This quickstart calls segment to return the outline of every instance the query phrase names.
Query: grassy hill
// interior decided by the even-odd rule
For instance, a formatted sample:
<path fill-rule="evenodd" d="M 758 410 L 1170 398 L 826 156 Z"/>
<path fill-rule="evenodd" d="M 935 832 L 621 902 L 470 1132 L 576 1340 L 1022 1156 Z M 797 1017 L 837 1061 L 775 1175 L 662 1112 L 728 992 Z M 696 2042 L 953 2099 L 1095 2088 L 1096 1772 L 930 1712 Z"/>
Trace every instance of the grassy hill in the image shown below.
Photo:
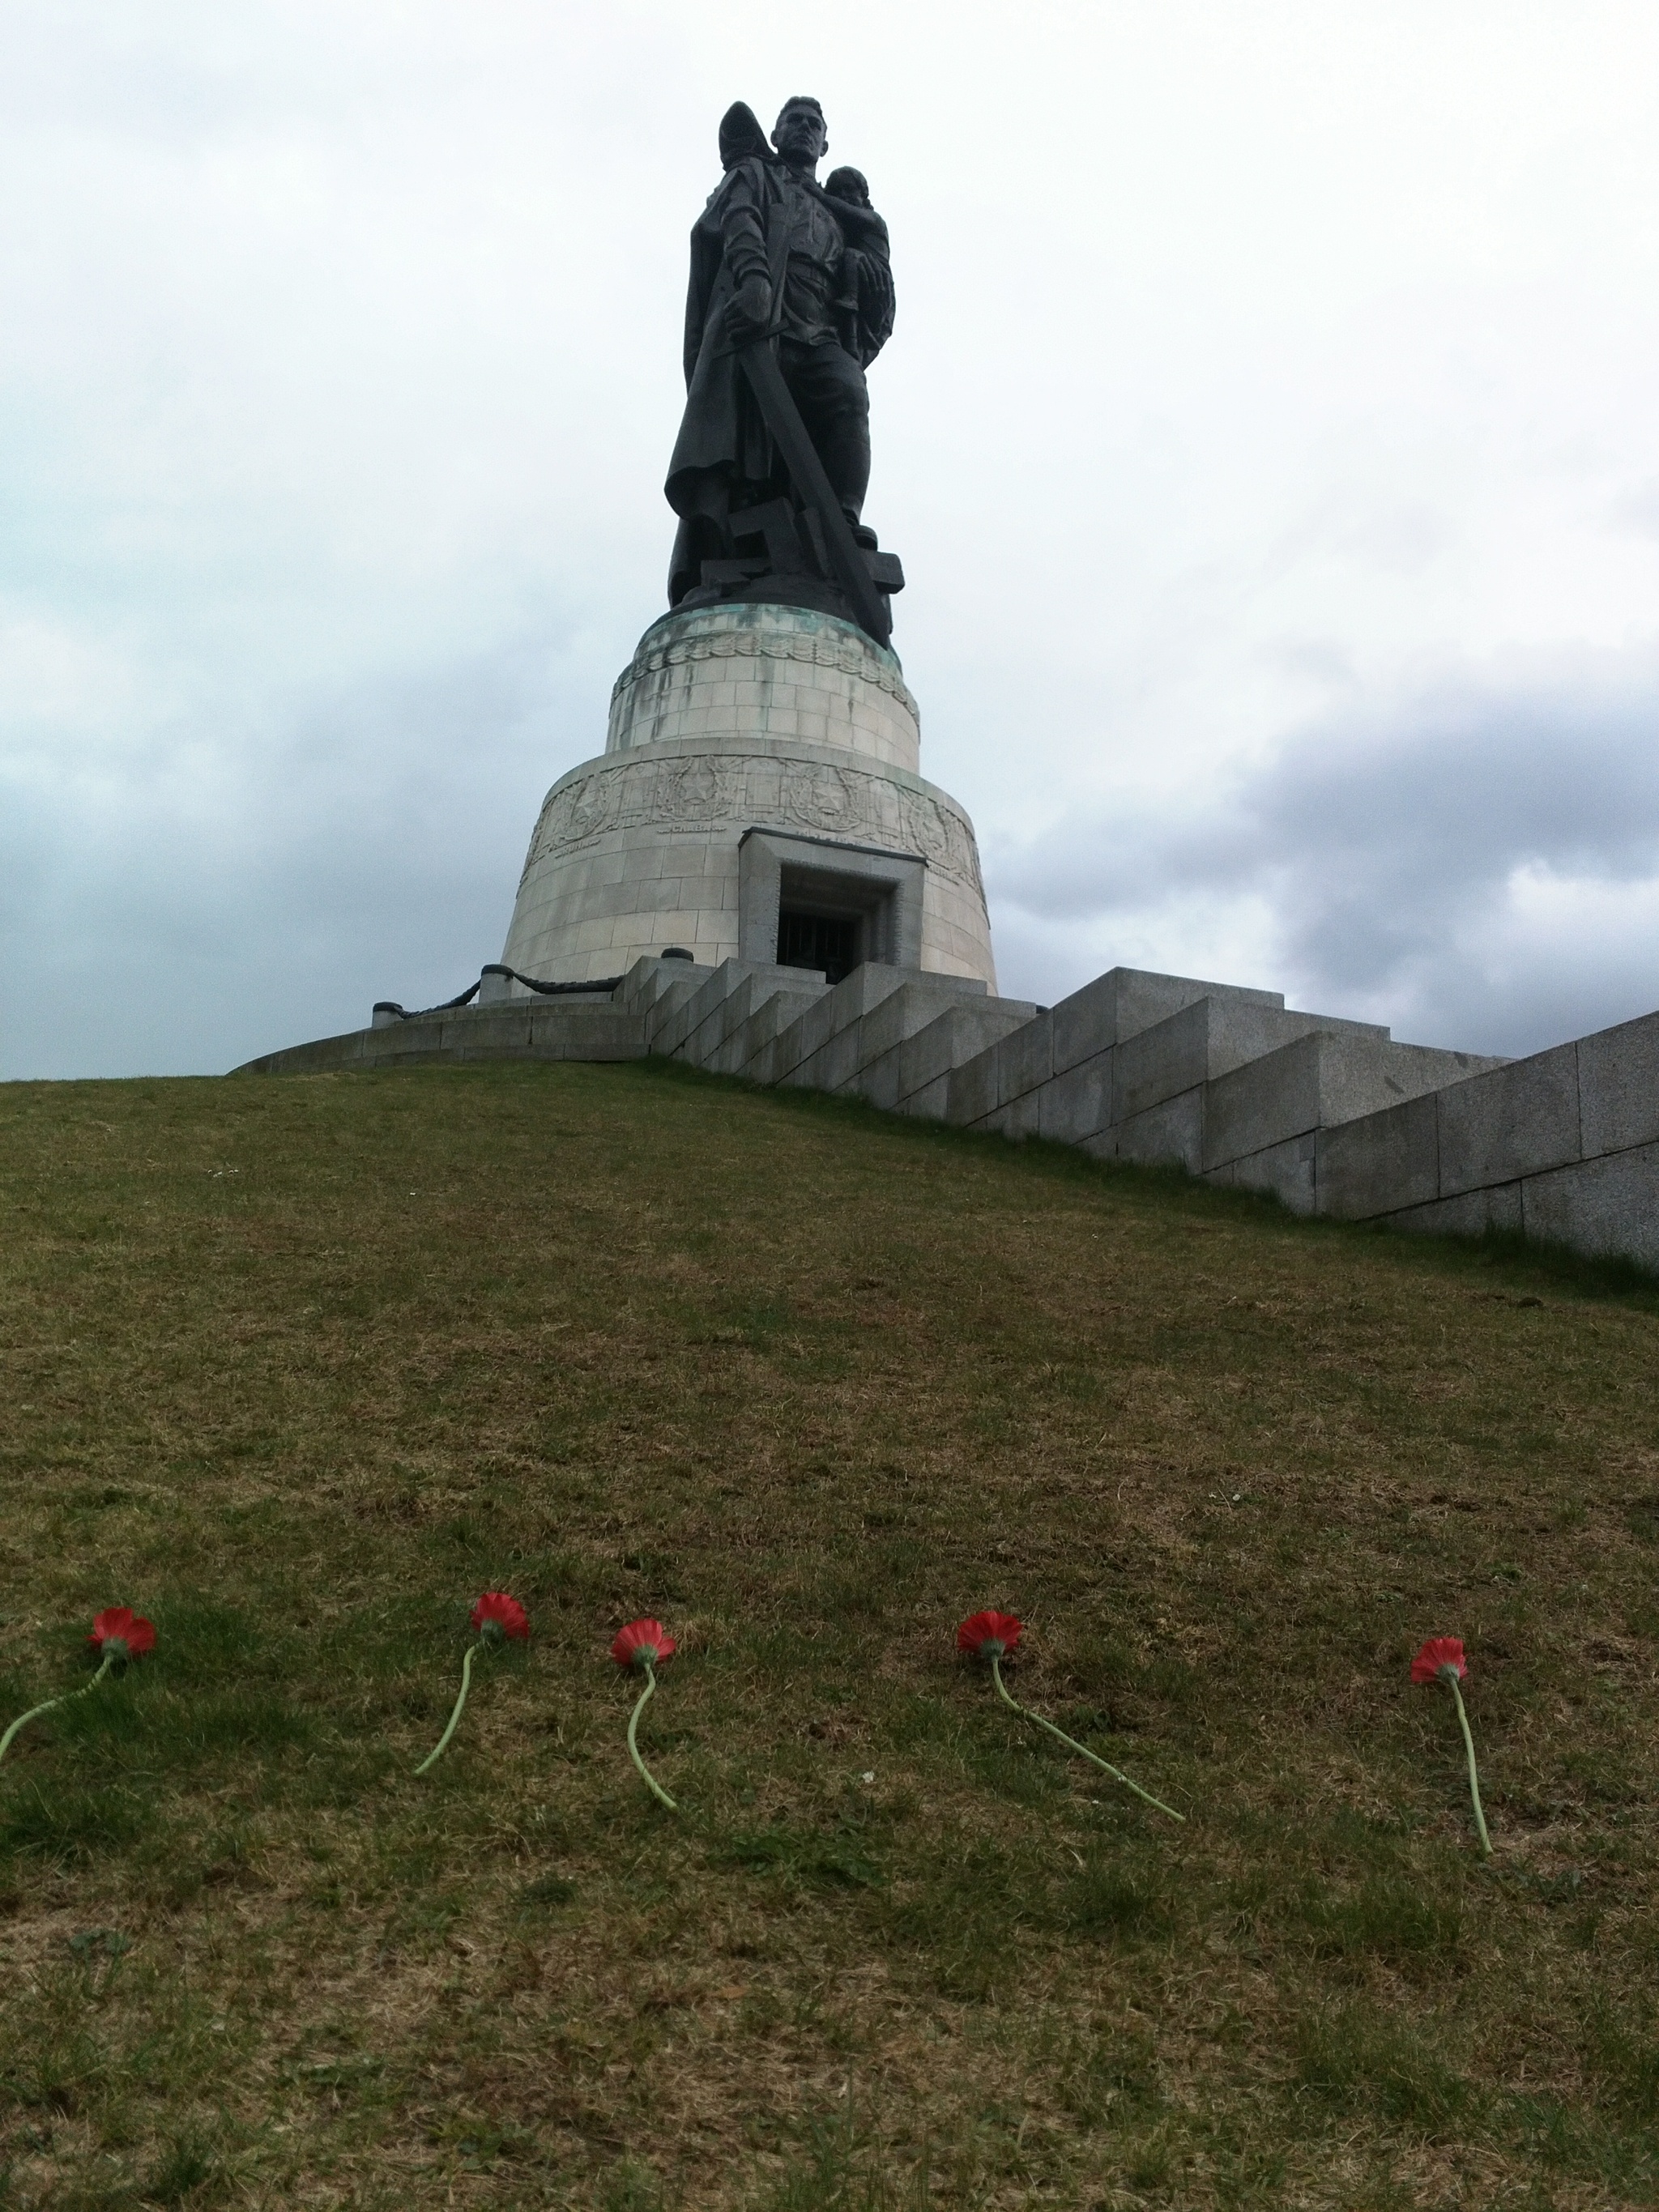
<path fill-rule="evenodd" d="M 149 2205 L 668 2208 L 1593 2207 L 1659 2201 L 1658 1762 L 1659 1297 L 1630 1278 L 1320 1224 L 1164 1178 L 642 1066 L 483 1067 L 276 1080 L 12 1085 L 0 1091 L 1 1718 L 88 1678 L 90 1614 L 128 1602 L 157 1624 L 154 1656 L 25 1732 L 0 1770 L 0 2203 L 72 2212 Z M 1008 1713 L 952 1647 L 957 1619 L 988 1604 L 1028 1620 L 1014 1691 L 1190 1815 L 1177 1826 Z M 625 1758 L 629 1686 L 605 1654 L 617 1626 L 650 1612 L 681 1638 L 641 1735 L 679 1814 L 651 1802 Z M 1450 1700 L 1407 1679 L 1429 1632 L 1462 1634 L 1495 1857 L 1476 1856 Z M 471 1599 L 490 1587 L 525 1601 L 534 1641 L 485 1662 L 447 1756 L 416 1779 L 453 1698 Z"/>

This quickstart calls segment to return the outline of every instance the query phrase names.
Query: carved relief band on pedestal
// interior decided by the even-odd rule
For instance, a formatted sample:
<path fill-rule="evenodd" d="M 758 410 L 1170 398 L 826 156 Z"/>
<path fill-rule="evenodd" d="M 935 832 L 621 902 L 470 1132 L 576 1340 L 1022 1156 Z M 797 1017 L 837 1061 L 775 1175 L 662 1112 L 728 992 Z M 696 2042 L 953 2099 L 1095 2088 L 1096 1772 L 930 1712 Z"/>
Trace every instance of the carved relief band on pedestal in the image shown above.
<path fill-rule="evenodd" d="M 921 855 L 942 876 L 967 888 L 984 903 L 975 846 L 967 818 L 944 798 L 850 766 L 756 754 L 720 753 L 656 762 L 610 758 L 561 786 L 547 800 L 531 844 L 520 889 L 536 867 L 579 852 L 612 833 L 639 829 L 742 829 L 769 824 Z"/>

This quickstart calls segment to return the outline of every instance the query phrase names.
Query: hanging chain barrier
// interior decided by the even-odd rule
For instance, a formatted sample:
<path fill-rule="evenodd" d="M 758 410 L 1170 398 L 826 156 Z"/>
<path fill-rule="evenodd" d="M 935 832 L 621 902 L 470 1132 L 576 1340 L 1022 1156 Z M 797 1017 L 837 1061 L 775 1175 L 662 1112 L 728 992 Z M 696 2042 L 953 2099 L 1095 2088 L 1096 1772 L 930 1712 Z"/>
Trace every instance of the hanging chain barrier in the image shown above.
<path fill-rule="evenodd" d="M 611 994 L 624 978 L 617 976 L 586 981 L 556 981 L 534 979 L 498 963 L 489 972 L 505 975 L 540 996 Z M 479 994 L 483 978 L 451 1000 L 425 1009 L 407 1009 L 397 1001 L 376 1001 L 372 1011 L 376 1014 L 389 1013 L 402 1020 L 421 1019 L 440 1012 L 464 1008 Z"/>

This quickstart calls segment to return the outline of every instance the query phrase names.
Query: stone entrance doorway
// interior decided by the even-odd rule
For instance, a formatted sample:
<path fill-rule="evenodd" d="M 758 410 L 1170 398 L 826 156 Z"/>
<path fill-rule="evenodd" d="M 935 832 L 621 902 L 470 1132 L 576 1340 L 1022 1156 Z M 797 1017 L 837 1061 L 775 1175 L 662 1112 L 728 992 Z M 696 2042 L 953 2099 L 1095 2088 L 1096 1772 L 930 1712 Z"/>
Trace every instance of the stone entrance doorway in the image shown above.
<path fill-rule="evenodd" d="M 842 843 L 836 840 L 751 828 L 744 835 L 739 851 L 739 957 L 753 963 L 796 966 L 827 974 L 832 984 L 864 962 L 919 968 L 927 864 L 916 856 Z"/>
<path fill-rule="evenodd" d="M 862 957 L 860 946 L 860 926 L 859 918 L 815 914 L 785 908 L 780 911 L 776 964 L 823 972 L 831 986 L 840 981 L 859 964 Z"/>

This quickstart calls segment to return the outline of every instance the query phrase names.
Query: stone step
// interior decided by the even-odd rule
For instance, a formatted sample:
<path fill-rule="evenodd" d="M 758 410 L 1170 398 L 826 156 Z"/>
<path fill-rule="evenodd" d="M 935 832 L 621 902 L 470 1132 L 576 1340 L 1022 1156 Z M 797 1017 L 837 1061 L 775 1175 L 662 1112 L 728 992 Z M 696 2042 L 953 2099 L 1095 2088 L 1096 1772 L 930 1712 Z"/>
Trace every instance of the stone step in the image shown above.
<path fill-rule="evenodd" d="M 750 963 L 732 958 L 721 963 L 684 999 L 672 986 L 661 1002 L 665 1011 L 660 1021 L 652 1024 L 652 1050 L 703 1064 L 703 1054 L 717 1048 L 724 1036 L 722 1011 L 735 993 L 744 992 L 744 1016 L 751 1009 L 756 985 L 776 989 L 811 981 L 810 972 L 776 965 Z M 698 1036 L 712 1020 L 707 1036 Z"/>
<path fill-rule="evenodd" d="M 669 1055 L 684 1041 L 689 1027 L 690 1008 L 714 972 L 703 968 L 688 978 L 669 982 L 642 1013 L 649 1052 Z"/>
<path fill-rule="evenodd" d="M 896 1109 L 921 1117 L 949 1120 L 949 1091 L 955 1071 L 1036 1017 L 1036 1010 L 1022 1001 L 995 999 L 978 1003 L 963 1003 L 950 1009 L 899 1048 L 899 1092 Z"/>
<path fill-rule="evenodd" d="M 1351 1120 L 1417 1097 L 1502 1064 L 1488 1057 L 1347 1036 L 1323 1028 L 1210 1084 L 1206 1090 L 1202 1169 L 1206 1174 L 1248 1159 L 1289 1137 Z"/>
<path fill-rule="evenodd" d="M 948 1118 L 961 1124 L 1079 1143 L 1321 1027 L 1386 1038 L 1386 1030 L 1285 1011 L 1279 994 L 1202 985 L 1192 980 L 1115 969 L 964 1066 L 951 1089 Z"/>
<path fill-rule="evenodd" d="M 735 978 L 732 988 L 688 1037 L 681 1054 L 696 1065 L 716 1073 L 734 1073 L 750 1053 L 735 1042 L 753 1016 L 778 1001 L 787 1001 L 793 1018 L 829 990 L 827 980 L 818 972 L 769 967 L 747 969 Z"/>
<path fill-rule="evenodd" d="M 1034 1003 L 965 995 L 951 987 L 953 980 L 929 978 L 908 984 L 885 998 L 860 1020 L 858 1039 L 859 1067 L 840 1087 L 866 1098 L 873 1104 L 891 1109 L 948 1076 L 956 1062 L 977 1053 L 1002 1035 L 1027 1025 L 1038 1012 Z M 941 1091 L 934 1100 L 908 1109 L 925 1115 L 937 1107 L 936 1118 L 944 1119 L 945 1092 Z"/>
<path fill-rule="evenodd" d="M 1113 1071 L 1113 1120 L 1125 1121 L 1200 1085 L 1214 1082 L 1237 1070 L 1266 1059 L 1299 1039 L 1316 1034 L 1344 1036 L 1367 1047 L 1388 1042 L 1389 1033 L 1384 1027 L 1212 997 L 1196 1002 L 1163 1021 L 1119 1042 Z"/>
<path fill-rule="evenodd" d="M 625 975 L 615 994 L 615 1004 L 628 1012 L 643 1012 L 656 1005 L 674 984 L 685 981 L 699 987 L 714 973 L 714 967 L 681 959 L 666 959 L 659 956 L 639 958 Z"/>
<path fill-rule="evenodd" d="M 1079 1144 L 1110 1124 L 1110 1055 L 1119 1045 L 1151 1031 L 1196 1005 L 1268 1013 L 1283 1010 L 1282 996 L 1273 994 L 1118 967 L 994 1042 L 959 1066 L 949 1088 L 945 1118 L 962 1126 L 992 1127 L 1012 1136 L 1045 1134 Z"/>
<path fill-rule="evenodd" d="M 653 1051 L 670 1056 L 683 1056 L 690 1037 L 735 985 L 742 972 L 739 963 L 729 960 L 710 969 L 704 969 L 684 986 L 669 984 L 647 1017 L 647 1030 Z"/>
<path fill-rule="evenodd" d="M 739 980 L 743 971 L 738 963 L 728 961 L 714 967 L 700 966 L 684 983 L 670 982 L 647 1013 L 647 1030 L 653 1052 L 672 1056 L 682 1054 L 689 1037 Z"/>
<path fill-rule="evenodd" d="M 769 1048 L 829 989 L 828 984 L 805 988 L 784 988 L 769 994 L 727 1037 L 720 1053 L 720 1072 L 729 1073 L 751 1081 L 760 1080 L 757 1070 Z"/>
<path fill-rule="evenodd" d="M 1050 1016 L 1052 1074 L 1061 1074 L 1103 1050 L 1139 1035 L 1192 1005 L 1206 1000 L 1233 1006 L 1284 1010 L 1282 994 L 1117 966 L 1053 1006 Z"/>
<path fill-rule="evenodd" d="M 881 1041 L 866 1051 L 862 1042 L 865 1024 L 889 999 L 909 987 L 930 989 L 937 994 L 936 1012 L 952 1000 L 986 1000 L 986 986 L 977 980 L 930 973 L 922 977 L 917 970 L 868 962 L 854 970 L 783 1031 L 757 1060 L 760 1081 L 834 1091 L 850 1086 L 864 1063 L 898 1040 L 897 1030 L 872 1030 L 871 1036 Z"/>

